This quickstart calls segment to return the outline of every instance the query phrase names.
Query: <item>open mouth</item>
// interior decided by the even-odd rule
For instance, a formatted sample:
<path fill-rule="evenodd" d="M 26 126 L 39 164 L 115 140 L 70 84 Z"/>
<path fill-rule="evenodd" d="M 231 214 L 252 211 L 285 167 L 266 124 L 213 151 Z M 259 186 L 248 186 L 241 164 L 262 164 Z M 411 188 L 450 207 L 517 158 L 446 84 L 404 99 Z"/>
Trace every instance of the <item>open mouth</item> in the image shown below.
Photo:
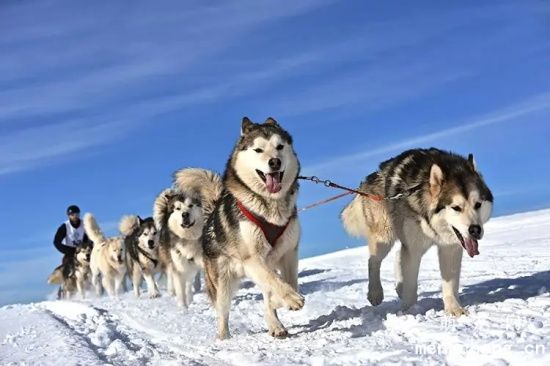
<path fill-rule="evenodd" d="M 181 226 L 182 228 L 187 229 L 192 227 L 192 225 L 193 227 L 195 223 L 194 221 L 190 223 L 182 223 Z M 153 249 L 152 247 L 151 249 Z"/>
<path fill-rule="evenodd" d="M 265 183 L 267 191 L 270 193 L 277 193 L 283 188 L 281 183 L 284 175 L 284 171 L 273 172 L 269 173 L 264 173 L 260 170 L 256 170 L 257 173 L 261 180 Z"/>
<path fill-rule="evenodd" d="M 467 252 L 469 256 L 473 258 L 475 255 L 479 255 L 480 254 L 478 248 L 478 242 L 477 240 L 470 237 L 464 238 L 462 234 L 461 234 L 454 226 L 452 227 L 462 246 Z"/>

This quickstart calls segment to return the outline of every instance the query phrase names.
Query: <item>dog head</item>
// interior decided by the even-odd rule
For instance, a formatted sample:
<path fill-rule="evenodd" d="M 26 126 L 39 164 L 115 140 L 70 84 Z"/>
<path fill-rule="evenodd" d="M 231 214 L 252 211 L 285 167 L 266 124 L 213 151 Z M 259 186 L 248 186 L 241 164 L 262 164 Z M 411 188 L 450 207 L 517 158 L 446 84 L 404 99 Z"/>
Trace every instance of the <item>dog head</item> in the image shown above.
<path fill-rule="evenodd" d="M 451 160 L 432 165 L 429 174 L 429 194 L 432 204 L 433 215 L 431 216 L 430 223 L 439 236 L 447 243 L 453 243 L 462 246 L 471 258 L 479 254 L 478 241 L 482 239 L 484 234 L 483 226 L 490 218 L 493 206 L 493 196 L 477 169 L 473 156 L 469 154 L 468 160 L 454 154 Z"/>
<path fill-rule="evenodd" d="M 158 232 L 152 218 L 148 218 L 144 219 L 138 216 L 139 224 L 138 228 L 135 234 L 137 239 L 137 245 L 143 250 L 147 252 L 151 252 L 157 249 L 160 242 Z"/>
<path fill-rule="evenodd" d="M 107 247 L 107 252 L 109 257 L 113 262 L 118 264 L 119 266 L 125 263 L 126 254 L 126 250 L 123 238 L 116 237 L 118 238 L 112 238 L 108 239 L 106 243 Z"/>
<path fill-rule="evenodd" d="M 188 192 L 179 192 L 175 194 L 167 196 L 168 202 L 167 208 L 169 212 L 167 222 L 167 226 L 170 231 L 180 238 L 190 240 L 197 240 L 202 234 L 204 223 L 204 219 L 202 205 L 200 197 L 198 195 Z"/>
<path fill-rule="evenodd" d="M 76 246 L 75 251 L 75 257 L 78 262 L 82 265 L 89 265 L 90 260 L 93 246 L 91 242 L 86 242 Z"/>
<path fill-rule="evenodd" d="M 233 153 L 230 166 L 241 180 L 254 192 L 264 197 L 277 199 L 285 195 L 296 181 L 300 168 L 299 162 L 293 147 L 292 137 L 272 118 L 268 118 L 263 124 L 255 124 L 246 117 L 242 120 L 241 136 Z"/>

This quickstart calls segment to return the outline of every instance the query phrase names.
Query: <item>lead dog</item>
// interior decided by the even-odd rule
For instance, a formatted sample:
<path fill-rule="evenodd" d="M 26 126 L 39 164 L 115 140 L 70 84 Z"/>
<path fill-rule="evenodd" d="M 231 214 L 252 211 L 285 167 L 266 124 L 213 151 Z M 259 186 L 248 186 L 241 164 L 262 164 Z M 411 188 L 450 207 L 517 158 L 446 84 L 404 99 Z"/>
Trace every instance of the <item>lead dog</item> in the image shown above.
<path fill-rule="evenodd" d="M 479 254 L 478 241 L 484 236 L 483 226 L 490 218 L 493 205 L 493 196 L 478 170 L 472 154 L 466 159 L 456 154 L 432 148 L 409 150 L 381 164 L 379 170 L 368 176 L 358 189 L 371 194 L 391 197 L 401 193 L 405 194 L 404 198 L 377 202 L 358 195 L 343 211 L 341 216 L 345 229 L 352 235 L 367 238 L 370 253 L 369 264 L 369 285 L 368 298 L 372 305 L 379 305 L 383 299 L 383 291 L 380 279 L 380 265 L 397 239 L 402 243 L 396 262 L 397 292 L 406 310 L 417 302 L 417 283 L 421 258 L 432 245 L 437 245 L 441 273 L 444 308 L 447 313 L 457 316 L 467 313 L 458 300 L 458 292 L 463 250 L 471 257 Z"/>

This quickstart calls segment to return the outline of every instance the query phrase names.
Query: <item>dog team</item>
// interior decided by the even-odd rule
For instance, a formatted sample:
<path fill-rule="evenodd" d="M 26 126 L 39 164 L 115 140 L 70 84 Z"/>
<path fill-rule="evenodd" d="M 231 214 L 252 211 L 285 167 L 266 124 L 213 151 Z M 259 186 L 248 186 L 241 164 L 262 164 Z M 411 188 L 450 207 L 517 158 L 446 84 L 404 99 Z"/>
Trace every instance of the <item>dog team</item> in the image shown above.
<path fill-rule="evenodd" d="M 110 297 L 119 294 L 125 286 L 126 276 L 131 280 L 135 295 L 139 297 L 143 278 L 147 285 L 147 295 L 152 298 L 160 296 L 157 280 L 159 274 L 165 277 L 169 294 L 175 296 L 179 306 L 186 308 L 193 302 L 195 277 L 203 270 L 208 295 L 217 314 L 218 324 L 217 336 L 221 339 L 229 338 L 229 313 L 232 299 L 243 277 L 249 277 L 261 290 L 265 304 L 265 319 L 270 336 L 281 338 L 289 334 L 277 315 L 277 309 L 301 310 L 305 301 L 298 288 L 298 248 L 300 237 L 300 227 L 296 204 L 299 190 L 300 162 L 294 149 L 292 136 L 271 117 L 263 123 L 255 123 L 245 117 L 242 122 L 240 135 L 228 160 L 223 176 L 204 169 L 183 169 L 175 173 L 172 187 L 164 190 L 154 201 L 152 217 L 124 216 L 119 225 L 120 236 L 106 238 L 92 214 L 86 214 L 80 229 L 69 222 L 60 228 L 68 238 L 72 235 L 80 236 L 73 254 L 54 270 L 48 281 L 61 284 L 66 298 L 78 293 L 84 298 L 87 287 L 93 286 L 98 296 L 105 290 Z M 368 301 L 375 306 L 381 304 L 384 296 L 380 278 L 381 263 L 397 240 L 401 242 L 396 261 L 396 290 L 405 310 L 417 302 L 417 283 L 421 258 L 432 245 L 437 246 L 442 282 L 443 301 L 446 313 L 457 316 L 467 313 L 459 302 L 458 293 L 462 258 L 464 251 L 471 257 L 479 254 L 478 242 L 484 235 L 483 226 L 491 217 L 493 197 L 477 167 L 472 155 L 466 157 L 433 148 L 409 150 L 383 163 L 360 184 L 359 191 L 374 195 L 401 198 L 376 201 L 357 194 L 340 214 L 344 227 L 350 235 L 367 238 L 370 255 L 368 262 Z"/>

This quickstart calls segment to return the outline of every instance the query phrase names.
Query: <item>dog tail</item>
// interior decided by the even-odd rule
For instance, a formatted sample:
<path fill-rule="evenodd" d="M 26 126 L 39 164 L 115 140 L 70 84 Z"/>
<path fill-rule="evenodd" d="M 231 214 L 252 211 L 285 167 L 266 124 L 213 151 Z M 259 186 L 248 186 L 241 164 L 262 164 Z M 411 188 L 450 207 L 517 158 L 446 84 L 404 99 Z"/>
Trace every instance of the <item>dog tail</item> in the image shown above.
<path fill-rule="evenodd" d="M 96 245 L 106 241 L 106 237 L 105 236 L 98 225 L 96 219 L 91 213 L 87 213 L 84 217 L 84 227 L 85 231 L 88 236 L 93 242 Z"/>
<path fill-rule="evenodd" d="M 198 193 L 201 197 L 204 212 L 207 216 L 213 211 L 216 203 L 221 196 L 223 189 L 222 179 L 219 174 L 208 170 L 197 168 L 188 168 L 177 171 L 174 175 L 174 186 L 178 189 L 184 192 L 194 191 Z"/>
<path fill-rule="evenodd" d="M 48 284 L 52 285 L 57 284 L 62 284 L 64 280 L 63 275 L 62 266 L 58 266 L 52 273 L 48 278 Z"/>
<path fill-rule="evenodd" d="M 155 225 L 157 230 L 161 230 L 164 226 L 168 218 L 169 213 L 169 209 L 168 204 L 169 204 L 170 196 L 176 195 L 174 189 L 168 188 L 161 192 L 155 200 L 153 208 L 153 217 Z"/>
<path fill-rule="evenodd" d="M 341 213 L 340 217 L 342 221 L 344 228 L 349 235 L 356 237 L 364 237 L 366 233 L 367 225 L 366 218 L 364 214 L 363 215 L 362 202 L 363 198 L 359 195 L 356 195 L 352 201 L 345 207 Z"/>
<path fill-rule="evenodd" d="M 140 220 L 138 216 L 130 215 L 125 215 L 127 216 L 123 216 L 119 224 L 119 230 L 121 234 L 125 237 L 128 237 L 138 229 L 140 225 Z"/>

